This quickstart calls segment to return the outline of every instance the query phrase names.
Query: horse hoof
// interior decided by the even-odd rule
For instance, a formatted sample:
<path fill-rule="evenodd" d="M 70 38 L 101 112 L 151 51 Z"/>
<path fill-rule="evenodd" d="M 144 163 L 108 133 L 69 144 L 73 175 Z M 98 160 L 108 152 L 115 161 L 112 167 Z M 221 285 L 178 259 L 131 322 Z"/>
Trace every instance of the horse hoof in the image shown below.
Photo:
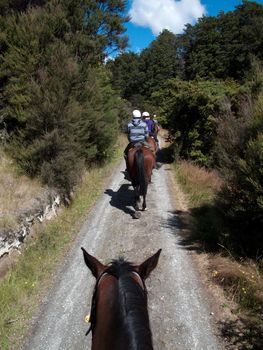
<path fill-rule="evenodd" d="M 135 211 L 133 215 L 134 220 L 135 219 L 139 219 L 141 217 L 141 213 L 139 211 Z"/>
<path fill-rule="evenodd" d="M 142 211 L 147 211 L 148 210 L 146 206 L 145 208 L 142 208 Z"/>

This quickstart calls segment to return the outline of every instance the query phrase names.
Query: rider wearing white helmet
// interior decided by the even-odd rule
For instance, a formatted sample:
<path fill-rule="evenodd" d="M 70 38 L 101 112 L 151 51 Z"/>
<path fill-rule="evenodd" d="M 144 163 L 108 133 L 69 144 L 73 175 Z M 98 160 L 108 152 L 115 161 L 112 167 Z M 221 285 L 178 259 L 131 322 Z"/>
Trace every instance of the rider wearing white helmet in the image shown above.
<path fill-rule="evenodd" d="M 138 143 L 140 143 L 148 147 L 149 147 L 149 145 L 146 141 L 149 135 L 148 128 L 146 124 L 141 118 L 141 112 L 138 110 L 134 110 L 132 113 L 133 119 L 128 123 L 127 127 L 127 131 L 129 143 L 124 151 L 124 156 L 126 160 L 127 156 L 127 155 L 130 148 L 131 148 Z"/>
<path fill-rule="evenodd" d="M 129 139 L 131 146 L 139 142 L 144 142 L 149 135 L 147 126 L 145 122 L 141 120 L 141 112 L 138 110 L 134 110 L 132 113 L 133 119 L 128 123 L 127 128 L 128 139 Z"/>
<path fill-rule="evenodd" d="M 146 111 L 142 113 L 142 116 L 144 119 L 150 117 L 150 116 L 149 112 Z"/>
<path fill-rule="evenodd" d="M 128 138 L 130 142 L 135 143 L 140 142 L 144 142 L 149 135 L 146 123 L 141 119 L 141 113 L 139 110 L 135 110 L 132 112 L 133 118 L 128 124 L 127 127 Z"/>
<path fill-rule="evenodd" d="M 141 112 L 139 110 L 135 110 L 132 112 L 133 118 L 135 118 L 136 119 L 141 118 Z"/>
<path fill-rule="evenodd" d="M 156 126 L 155 121 L 154 122 L 152 115 L 150 118 L 150 114 L 147 112 L 143 112 L 143 114 L 142 114 L 144 118 L 145 123 L 147 124 L 149 135 L 154 138 L 158 145 L 159 142 L 157 136 L 156 130 Z"/>

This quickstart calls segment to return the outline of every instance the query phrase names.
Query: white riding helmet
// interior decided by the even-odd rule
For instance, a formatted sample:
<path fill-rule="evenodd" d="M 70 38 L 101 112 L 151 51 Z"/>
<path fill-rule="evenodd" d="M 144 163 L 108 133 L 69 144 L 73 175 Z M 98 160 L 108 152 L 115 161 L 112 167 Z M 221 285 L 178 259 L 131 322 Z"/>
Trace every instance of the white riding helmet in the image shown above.
<path fill-rule="evenodd" d="M 142 113 L 142 116 L 145 117 L 149 117 L 150 116 L 149 112 L 146 111 Z"/>
<path fill-rule="evenodd" d="M 141 112 L 139 110 L 135 110 L 132 112 L 133 118 L 141 118 Z"/>

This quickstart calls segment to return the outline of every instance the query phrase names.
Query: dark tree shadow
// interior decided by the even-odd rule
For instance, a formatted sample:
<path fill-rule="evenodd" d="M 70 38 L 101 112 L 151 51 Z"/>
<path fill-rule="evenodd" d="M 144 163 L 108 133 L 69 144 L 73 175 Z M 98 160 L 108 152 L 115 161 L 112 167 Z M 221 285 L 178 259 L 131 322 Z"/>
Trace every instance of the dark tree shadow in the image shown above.
<path fill-rule="evenodd" d="M 168 148 L 163 148 L 157 151 L 156 156 L 156 162 L 157 170 L 164 164 L 168 164 L 173 163 L 174 159 L 173 158 L 172 151 L 170 147 L 166 147 Z"/>
<path fill-rule="evenodd" d="M 243 319 L 242 320 L 238 319 L 239 320 L 225 320 L 218 322 L 218 324 L 221 334 L 224 338 L 228 344 L 227 349 L 238 349 L 247 350 L 251 349 L 256 350 L 262 350 L 263 348 L 262 328 L 262 324 L 255 325 L 255 323 L 252 324 L 249 320 Z"/>
<path fill-rule="evenodd" d="M 131 215 L 133 218 L 136 211 L 131 208 L 133 206 L 134 200 L 134 193 L 133 189 L 130 184 L 122 184 L 119 189 L 115 192 L 111 189 L 107 189 L 105 190 L 105 194 L 109 195 L 111 197 L 110 201 L 110 205 L 122 211 L 127 214 Z"/>
<path fill-rule="evenodd" d="M 218 232 L 212 219 L 211 212 L 215 209 L 210 206 L 205 205 L 199 208 L 194 208 L 188 211 L 179 211 L 181 210 L 169 211 L 170 215 L 167 221 L 166 225 L 173 233 L 179 237 L 179 244 L 185 249 L 199 253 L 205 252 L 213 252 L 217 251 L 219 247 L 217 243 L 218 241 Z"/>
<path fill-rule="evenodd" d="M 169 164 L 174 162 L 173 147 L 171 146 L 163 148 L 159 149 L 156 155 L 157 157 L 157 162 Z"/>

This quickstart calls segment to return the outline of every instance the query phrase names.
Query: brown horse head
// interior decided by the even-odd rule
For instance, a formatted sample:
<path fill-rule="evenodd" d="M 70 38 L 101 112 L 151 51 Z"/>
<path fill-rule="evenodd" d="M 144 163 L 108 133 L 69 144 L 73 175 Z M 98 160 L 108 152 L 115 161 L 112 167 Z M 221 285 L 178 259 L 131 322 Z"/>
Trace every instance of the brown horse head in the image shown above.
<path fill-rule="evenodd" d="M 126 261 L 122 258 L 115 260 L 109 265 L 104 265 L 91 255 L 82 247 L 84 258 L 86 264 L 96 279 L 96 283 L 92 300 L 91 318 L 92 342 L 92 350 L 118 350 L 153 349 L 147 306 L 147 293 L 145 285 L 145 280 L 157 265 L 161 249 L 138 266 Z"/>

